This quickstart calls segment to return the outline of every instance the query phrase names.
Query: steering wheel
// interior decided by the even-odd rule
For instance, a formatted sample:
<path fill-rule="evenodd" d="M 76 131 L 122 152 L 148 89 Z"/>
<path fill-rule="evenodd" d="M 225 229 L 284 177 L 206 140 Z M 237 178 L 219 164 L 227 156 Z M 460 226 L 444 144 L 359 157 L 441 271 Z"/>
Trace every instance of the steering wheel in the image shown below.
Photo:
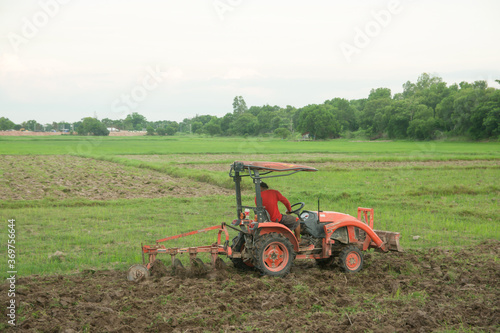
<path fill-rule="evenodd" d="M 303 208 L 305 205 L 305 203 L 303 202 L 300 202 L 296 203 L 292 205 L 291 206 L 292 210 L 294 206 L 300 205 L 300 207 L 294 210 L 290 211 L 291 214 L 294 214 L 299 215 L 299 213 Z"/>

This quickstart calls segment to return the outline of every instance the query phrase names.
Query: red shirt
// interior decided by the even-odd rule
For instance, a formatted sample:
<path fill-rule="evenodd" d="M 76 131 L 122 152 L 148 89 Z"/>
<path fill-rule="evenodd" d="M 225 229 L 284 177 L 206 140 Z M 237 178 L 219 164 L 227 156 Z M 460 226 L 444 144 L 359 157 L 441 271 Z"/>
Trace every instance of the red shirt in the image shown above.
<path fill-rule="evenodd" d="M 261 192 L 262 199 L 262 203 L 265 208 L 268 212 L 271 218 L 271 222 L 278 222 L 282 219 L 282 215 L 279 210 L 278 205 L 278 201 L 282 202 L 286 207 L 288 211 L 291 211 L 291 207 L 290 203 L 287 198 L 284 197 L 280 192 L 276 190 L 269 189 Z M 256 203 L 256 198 L 255 201 Z"/>

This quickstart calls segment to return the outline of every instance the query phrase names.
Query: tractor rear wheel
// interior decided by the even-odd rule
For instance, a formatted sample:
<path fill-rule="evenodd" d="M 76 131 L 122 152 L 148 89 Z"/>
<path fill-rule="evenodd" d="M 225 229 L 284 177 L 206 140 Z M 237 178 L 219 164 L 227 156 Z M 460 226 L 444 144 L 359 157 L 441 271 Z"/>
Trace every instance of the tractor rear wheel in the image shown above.
<path fill-rule="evenodd" d="M 340 252 L 338 260 L 338 264 L 344 272 L 348 273 L 352 273 L 359 272 L 363 267 L 363 255 L 360 249 L 353 245 L 349 245 L 344 248 Z"/>
<path fill-rule="evenodd" d="M 278 233 L 269 233 L 259 237 L 255 244 L 254 255 L 254 262 L 256 266 L 263 274 L 273 276 L 282 277 L 286 275 L 290 272 L 295 256 L 295 254 L 293 246 L 289 239 L 283 235 Z"/>

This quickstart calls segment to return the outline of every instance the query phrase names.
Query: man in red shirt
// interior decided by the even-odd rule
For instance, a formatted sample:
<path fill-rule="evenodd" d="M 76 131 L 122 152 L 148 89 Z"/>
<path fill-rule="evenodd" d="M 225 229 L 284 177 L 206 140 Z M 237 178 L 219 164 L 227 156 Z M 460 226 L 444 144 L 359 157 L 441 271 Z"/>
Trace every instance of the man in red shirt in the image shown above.
<path fill-rule="evenodd" d="M 277 190 L 270 189 L 266 183 L 262 182 L 260 183 L 261 191 L 262 203 L 265 208 L 269 214 L 271 221 L 281 223 L 283 224 L 291 230 L 293 230 L 298 241 L 300 242 L 300 224 L 299 219 L 290 215 L 291 207 L 289 200 L 285 197 Z M 286 215 L 281 214 L 278 207 L 278 201 L 284 204 L 287 209 Z"/>

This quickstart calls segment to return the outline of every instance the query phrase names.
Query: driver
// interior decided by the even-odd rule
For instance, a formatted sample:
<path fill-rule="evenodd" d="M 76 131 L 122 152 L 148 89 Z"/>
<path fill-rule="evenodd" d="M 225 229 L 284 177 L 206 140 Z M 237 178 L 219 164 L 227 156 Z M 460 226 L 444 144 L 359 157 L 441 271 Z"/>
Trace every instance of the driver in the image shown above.
<path fill-rule="evenodd" d="M 260 185 L 261 190 L 262 204 L 269 214 L 271 221 L 276 222 L 283 224 L 291 230 L 293 230 L 298 241 L 300 242 L 300 224 L 299 219 L 291 215 L 291 206 L 289 200 L 285 197 L 277 190 L 269 189 L 268 185 L 264 182 L 261 182 Z M 278 201 L 284 204 L 287 209 L 286 215 L 281 214 L 278 207 Z"/>

